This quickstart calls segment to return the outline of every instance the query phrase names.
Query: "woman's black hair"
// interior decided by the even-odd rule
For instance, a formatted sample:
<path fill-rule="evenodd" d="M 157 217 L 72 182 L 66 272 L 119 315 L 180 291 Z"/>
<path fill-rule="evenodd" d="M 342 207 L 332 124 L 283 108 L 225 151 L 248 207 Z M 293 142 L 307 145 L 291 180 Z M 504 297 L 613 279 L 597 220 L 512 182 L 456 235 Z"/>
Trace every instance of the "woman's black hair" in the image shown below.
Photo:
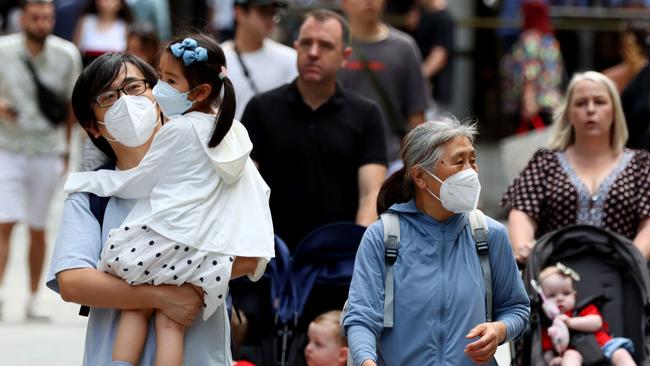
<path fill-rule="evenodd" d="M 85 129 L 98 127 L 96 118 L 93 110 L 93 106 L 96 96 L 110 87 L 111 83 L 116 79 L 127 63 L 133 64 L 141 71 L 150 89 L 157 83 L 157 74 L 154 68 L 138 57 L 130 54 L 119 52 L 121 53 L 108 53 L 100 56 L 85 68 L 78 78 L 75 84 L 72 95 L 72 106 L 74 114 L 81 126 Z M 111 160 L 116 161 L 116 156 L 107 140 L 102 136 L 95 138 L 89 133 L 88 135 L 95 146 L 108 156 Z"/>
<path fill-rule="evenodd" d="M 380 214 L 386 211 L 391 205 L 408 201 L 414 197 L 414 187 L 410 186 L 406 181 L 405 176 L 407 173 L 405 166 L 401 168 L 401 169 L 395 172 L 388 178 L 384 181 L 378 194 L 377 201 L 377 213 Z"/>
<path fill-rule="evenodd" d="M 205 83 L 212 85 L 212 91 L 205 102 L 211 104 L 220 97 L 222 86 L 224 90 L 223 96 L 217 117 L 215 121 L 216 125 L 208 143 L 208 147 L 215 147 L 221 142 L 232 126 L 236 107 L 234 89 L 230 79 L 226 76 L 222 79 L 220 78 L 221 68 L 226 66 L 226 59 L 222 49 L 218 44 L 216 40 L 209 35 L 200 33 L 193 33 L 171 40 L 165 48 L 166 52 L 175 57 L 171 51 L 171 45 L 182 42 L 186 38 L 191 38 L 195 40 L 198 46 L 206 49 L 208 56 L 206 62 L 196 61 L 188 65 L 184 65 L 179 59 L 183 74 L 192 88 Z"/>

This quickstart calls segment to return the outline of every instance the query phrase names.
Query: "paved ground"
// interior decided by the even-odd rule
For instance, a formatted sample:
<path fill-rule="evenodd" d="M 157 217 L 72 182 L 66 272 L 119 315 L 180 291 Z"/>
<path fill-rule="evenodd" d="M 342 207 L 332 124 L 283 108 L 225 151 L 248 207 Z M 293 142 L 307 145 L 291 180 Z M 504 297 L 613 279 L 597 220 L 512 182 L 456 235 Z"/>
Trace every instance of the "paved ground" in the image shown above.
<path fill-rule="evenodd" d="M 58 296 L 43 286 L 41 296 L 44 303 L 54 315 L 51 323 L 43 324 L 26 322 L 24 318 L 24 305 L 27 295 L 27 280 L 26 257 L 27 251 L 25 227 L 20 227 L 14 233 L 5 289 L 7 296 L 4 307 L 4 317 L 0 322 L 0 365 L 23 366 L 64 366 L 81 364 L 86 323 L 86 319 L 77 315 L 78 305 L 64 303 Z M 485 212 L 492 215 L 499 212 L 497 204 L 504 187 L 501 176 L 497 149 L 492 145 L 479 146 L 479 163 L 481 167 L 481 178 L 483 187 L 482 205 Z M 55 195 L 50 217 L 49 250 L 57 232 L 64 194 L 60 191 Z M 499 357 L 501 365 L 507 365 L 507 354 Z"/>
<path fill-rule="evenodd" d="M 16 366 L 64 366 L 81 364 L 86 322 L 85 318 L 78 316 L 78 305 L 64 303 L 58 295 L 43 286 L 40 295 L 43 303 L 54 315 L 51 323 L 41 323 L 27 322 L 24 317 L 24 305 L 27 298 L 28 290 L 27 254 L 26 229 L 21 226 L 14 232 L 5 288 L 6 298 L 3 310 L 3 318 L 0 322 L 0 364 Z M 49 242 L 53 244 L 60 214 L 63 197 L 63 193 L 57 193 L 51 212 Z M 47 261 L 49 267 L 49 254 Z"/>

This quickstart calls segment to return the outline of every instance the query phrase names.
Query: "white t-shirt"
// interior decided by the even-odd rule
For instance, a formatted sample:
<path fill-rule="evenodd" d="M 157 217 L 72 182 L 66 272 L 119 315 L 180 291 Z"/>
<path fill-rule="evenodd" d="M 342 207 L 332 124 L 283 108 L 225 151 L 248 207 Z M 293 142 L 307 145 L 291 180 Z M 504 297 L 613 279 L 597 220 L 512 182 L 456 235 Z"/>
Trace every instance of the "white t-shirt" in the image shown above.
<path fill-rule="evenodd" d="M 262 48 L 254 52 L 241 53 L 241 57 L 250 76 L 250 81 L 245 75 L 234 48 L 234 41 L 223 42 L 223 49 L 226 57 L 228 72 L 228 76 L 232 81 L 235 91 L 237 104 L 235 118 L 240 119 L 249 101 L 256 93 L 251 85 L 251 80 L 259 94 L 293 81 L 298 76 L 297 65 L 297 55 L 295 50 L 270 39 L 265 39 Z"/>
<path fill-rule="evenodd" d="M 127 34 L 127 25 L 123 20 L 119 19 L 107 30 L 101 31 L 98 27 L 98 20 L 97 16 L 91 14 L 83 17 L 81 21 L 82 25 L 79 43 L 79 48 L 82 53 L 92 53 L 119 52 L 126 50 Z"/>

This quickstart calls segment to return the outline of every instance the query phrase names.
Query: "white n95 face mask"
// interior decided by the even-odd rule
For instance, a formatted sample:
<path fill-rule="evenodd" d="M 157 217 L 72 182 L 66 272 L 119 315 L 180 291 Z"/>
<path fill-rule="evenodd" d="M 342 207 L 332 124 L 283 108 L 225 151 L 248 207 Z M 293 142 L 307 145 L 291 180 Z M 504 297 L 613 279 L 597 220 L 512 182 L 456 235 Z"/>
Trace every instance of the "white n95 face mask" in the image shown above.
<path fill-rule="evenodd" d="M 457 213 L 469 212 L 477 208 L 481 187 L 477 173 L 474 169 L 470 168 L 449 176 L 445 181 L 443 181 L 426 169 L 423 170 L 441 183 L 440 197 L 437 196 L 426 186 L 427 191 L 434 197 L 439 200 L 444 208 L 452 212 Z"/>
<path fill-rule="evenodd" d="M 103 122 L 99 121 L 97 122 L 105 125 L 107 130 L 116 141 L 127 147 L 137 147 L 143 145 L 150 139 L 159 120 L 159 116 L 154 103 L 148 98 L 142 95 L 138 96 L 123 95 L 112 105 L 106 113 Z"/>

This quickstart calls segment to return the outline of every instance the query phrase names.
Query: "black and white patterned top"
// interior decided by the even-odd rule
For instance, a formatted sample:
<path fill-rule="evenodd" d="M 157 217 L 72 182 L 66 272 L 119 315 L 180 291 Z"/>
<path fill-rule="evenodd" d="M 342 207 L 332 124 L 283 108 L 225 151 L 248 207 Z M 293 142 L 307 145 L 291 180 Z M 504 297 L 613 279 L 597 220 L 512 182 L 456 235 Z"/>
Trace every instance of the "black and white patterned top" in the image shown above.
<path fill-rule="evenodd" d="M 601 227 L 616 232 L 634 240 L 640 221 L 650 216 L 650 154 L 644 151 L 625 149 L 617 165 L 610 174 L 600 185 L 594 195 L 590 194 L 587 188 L 568 162 L 565 152 L 542 149 L 537 151 L 526 167 L 514 181 L 504 194 L 501 204 L 507 210 L 515 208 L 524 212 L 536 221 L 537 225 L 536 237 L 572 224 L 588 224 Z"/>

